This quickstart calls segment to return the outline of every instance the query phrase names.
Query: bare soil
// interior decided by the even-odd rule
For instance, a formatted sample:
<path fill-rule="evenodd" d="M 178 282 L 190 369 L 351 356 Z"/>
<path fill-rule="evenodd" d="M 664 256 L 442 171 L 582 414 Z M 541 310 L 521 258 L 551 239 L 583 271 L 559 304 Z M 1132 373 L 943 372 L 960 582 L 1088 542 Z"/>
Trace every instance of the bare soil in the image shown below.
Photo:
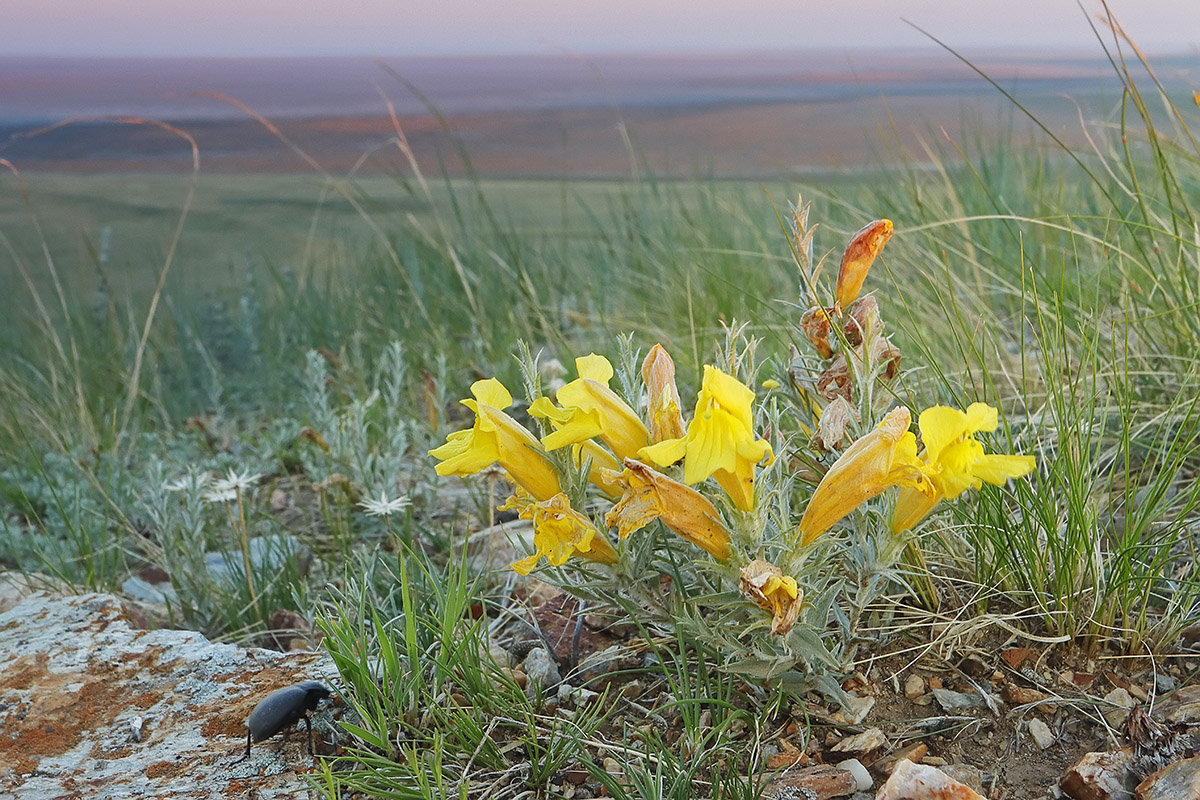
<path fill-rule="evenodd" d="M 1089 652 L 1071 642 L 1040 642 L 997 627 L 982 629 L 969 640 L 944 627 L 930 627 L 923 638 L 897 637 L 859 659 L 859 670 L 842 685 L 853 697 L 873 699 L 869 712 L 858 722 L 847 722 L 845 710 L 814 694 L 799 700 L 763 727 L 770 732 L 757 770 L 782 770 L 781 776 L 814 765 L 840 762 L 851 755 L 834 749 L 840 742 L 874 727 L 884 734 L 886 746 L 857 756 L 875 773 L 870 797 L 884 783 L 889 756 L 924 744 L 921 762 L 937 766 L 991 800 L 1043 800 L 1059 796 L 1059 780 L 1085 754 L 1142 744 L 1128 719 L 1131 711 L 1114 705 L 1126 697 L 1155 720 L 1164 722 L 1163 712 L 1194 700 L 1188 688 L 1200 672 L 1200 654 L 1179 641 L 1179 652 L 1171 655 L 1132 658 L 1104 651 Z M 578 622 L 575 601 L 545 586 L 528 599 L 544 641 L 554 646 L 566 681 L 609 692 L 619 706 L 602 733 L 612 741 L 628 743 L 628 731 L 666 722 L 663 740 L 674 747 L 684 743 L 682 721 L 668 712 L 672 698 L 664 681 L 647 680 L 633 656 L 624 664 L 606 662 L 617 674 L 588 674 L 589 657 L 615 645 L 634 645 L 634 640 L 615 630 Z M 1052 740 L 1043 748 L 1036 743 L 1029 726 L 1035 719 L 1047 726 Z M 1196 729 L 1164 723 L 1162 730 L 1173 738 L 1190 736 Z M 599 796 L 599 787 L 584 782 L 573 790 L 576 797 Z M 1181 746 L 1174 760 L 1194 753 Z M 748 738 L 751 732 L 733 727 L 733 734 Z M 572 674 L 572 658 L 583 666 Z M 747 686 L 744 698 L 756 693 Z"/>

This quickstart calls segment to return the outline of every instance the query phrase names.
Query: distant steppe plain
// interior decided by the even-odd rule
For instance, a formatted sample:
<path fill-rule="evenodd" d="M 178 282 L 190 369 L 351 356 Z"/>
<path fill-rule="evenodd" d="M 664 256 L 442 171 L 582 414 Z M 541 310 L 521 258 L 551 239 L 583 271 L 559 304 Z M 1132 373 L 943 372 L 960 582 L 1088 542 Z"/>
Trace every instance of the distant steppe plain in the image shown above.
<path fill-rule="evenodd" d="M 146 77 L 146 65 L 88 65 L 91 82 L 78 83 L 70 64 L 5 66 L 13 82 L 0 87 L 21 102 L 41 69 L 60 85 L 63 102 L 38 113 L 64 112 L 85 95 L 93 99 L 80 117 L 47 118 L 37 124 L 0 117 L 0 157 L 12 166 L 0 175 L 0 228 L 8 244 L 0 275 L 10 285 L 26 276 L 43 292 L 51 286 L 49 258 L 69 291 L 85 295 L 105 283 L 117 294 L 148 292 L 156 283 L 184 211 L 188 212 L 171 265 L 171 290 L 236 293 L 247 275 L 266 267 L 312 277 L 382 243 L 397 216 L 428 214 L 431 205 L 415 178 L 414 162 L 432 186 L 433 204 L 448 208 L 450 195 L 481 197 L 514 228 L 558 236 L 588 236 L 586 221 L 631 181 L 670 181 L 676 191 L 762 195 L 762 185 L 784 203 L 800 190 L 866 180 L 886 169 L 926 170 L 960 150 L 979 152 L 991 143 L 1049 147 L 1049 139 L 987 83 L 943 54 L 939 67 L 910 57 L 877 63 L 861 73 L 823 60 L 629 60 L 589 66 L 567 59 L 508 63 L 408 64 L 415 83 L 429 88 L 430 106 L 414 101 L 405 88 L 372 66 L 384 89 L 338 104 L 346 89 L 327 80 L 366 85 L 365 75 L 321 63 L 258 65 L 269 78 L 262 86 L 247 84 L 253 63 L 197 67 L 171 62 L 156 66 L 157 76 Z M 1010 59 L 993 65 L 1051 132 L 1069 143 L 1084 143 L 1082 121 L 1100 125 L 1118 94 L 1096 78 L 1095 62 Z M 138 103 L 125 73 L 156 87 L 177 79 L 183 89 L 221 92 L 205 100 L 222 111 L 183 118 L 138 116 L 138 110 L 171 110 Z M 329 105 L 326 114 L 287 114 L 287 80 L 309 80 L 308 99 Z M 240 92 L 250 111 L 233 106 L 230 92 Z M 390 117 L 385 98 L 402 95 Z M 374 102 L 376 113 L 354 111 Z"/>

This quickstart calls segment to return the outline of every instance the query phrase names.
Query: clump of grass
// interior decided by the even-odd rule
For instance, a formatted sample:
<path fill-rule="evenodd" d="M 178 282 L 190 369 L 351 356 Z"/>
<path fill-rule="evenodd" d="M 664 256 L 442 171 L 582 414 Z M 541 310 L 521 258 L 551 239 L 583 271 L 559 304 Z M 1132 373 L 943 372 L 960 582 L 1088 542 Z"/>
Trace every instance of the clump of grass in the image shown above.
<path fill-rule="evenodd" d="M 347 695 L 357 721 L 345 726 L 359 741 L 327 776 L 331 786 L 382 796 L 433 798 L 467 795 L 477 783 L 476 772 L 489 773 L 497 786 L 514 784 L 539 791 L 572 762 L 608 714 L 605 702 L 594 702 L 570 717 L 547 715 L 490 656 L 487 618 L 469 613 L 482 588 L 478 576 L 470 576 L 464 558 L 439 567 L 417 552 L 401 546 L 393 559 L 362 562 L 360 577 L 348 578 L 346 588 L 319 619 L 327 647 L 347 685 Z"/>
<path fill-rule="evenodd" d="M 1198 152 L 1184 118 L 1138 52 L 1164 113 L 1154 114 L 1125 57 L 1127 44 L 1118 38 L 1108 52 L 1126 90 L 1119 120 L 1113 128 L 1087 131 L 1093 152 L 1075 153 L 1048 134 L 1061 156 L 957 151 L 963 169 L 941 165 L 939 186 L 909 184 L 908 197 L 919 191 L 921 202 L 896 212 L 914 234 L 898 237 L 897 248 L 905 262 L 921 265 L 921 291 L 896 291 L 908 305 L 905 327 L 923 356 L 922 372 L 913 378 L 954 400 L 982 391 L 1002 394 L 1008 423 L 1002 434 L 1010 446 L 1038 453 L 1046 468 L 1030 486 L 1018 488 L 1021 513 L 1015 514 L 991 490 L 955 513 L 946 534 L 966 541 L 974 579 L 997 588 L 1023 606 L 1038 608 L 1050 633 L 1114 642 L 1131 652 L 1170 646 L 1174 634 L 1197 619 L 1196 580 L 1181 554 L 1192 551 L 1197 504 L 1195 442 L 1199 372 L 1191 355 L 1200 346 L 1196 310 L 1200 249 L 1192 235 L 1196 198 L 1190 186 Z M 1161 125 L 1172 126 L 1174 137 L 1163 136 Z"/>

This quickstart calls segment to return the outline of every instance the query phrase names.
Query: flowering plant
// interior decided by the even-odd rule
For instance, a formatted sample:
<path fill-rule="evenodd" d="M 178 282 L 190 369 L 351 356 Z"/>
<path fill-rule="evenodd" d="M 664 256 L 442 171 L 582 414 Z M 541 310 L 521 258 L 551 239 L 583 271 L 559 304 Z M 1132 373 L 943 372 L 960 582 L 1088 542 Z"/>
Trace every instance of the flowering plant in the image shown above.
<path fill-rule="evenodd" d="M 832 619 L 850 619 L 843 605 L 865 607 L 896 574 L 892 567 L 916 543 L 912 532 L 939 504 L 983 483 L 1002 484 L 1035 468 L 1032 456 L 987 454 L 973 435 L 997 428 L 997 409 L 975 402 L 964 411 L 935 405 L 919 413 L 919 440 L 908 408 L 890 403 L 888 387 L 899 375 L 900 351 L 887 336 L 876 298 L 858 296 L 872 264 L 894 232 L 892 222 L 880 219 L 856 234 L 845 249 L 831 306 L 815 305 L 802 314 L 798 326 L 817 357 L 801 357 L 793 345 L 785 382 L 767 380 L 762 398 L 755 392 L 758 342 L 733 325 L 715 363 L 705 363 L 691 416 L 685 417 L 674 364 L 664 345 L 655 344 L 643 360 L 623 338 L 617 365 L 595 352 L 575 359 L 577 377 L 548 395 L 541 391 L 537 360 L 526 353 L 524 368 L 530 415 L 539 423 L 535 433 L 506 413 L 514 398 L 495 378 L 476 382 L 465 404 L 475 415 L 474 424 L 431 451 L 441 475 L 469 475 L 498 464 L 515 487 L 504 507 L 533 522 L 533 551 L 511 565 L 522 576 L 546 564 L 553 579 L 578 595 L 638 614 L 646 622 L 687 627 L 728 655 L 726 667 L 752 676 L 811 684 L 844 667 L 854 623 L 840 640 L 824 635 Z M 806 207 L 798 205 L 795 216 L 796 255 L 813 296 L 817 296 Z M 609 386 L 617 375 L 624 393 Z"/>

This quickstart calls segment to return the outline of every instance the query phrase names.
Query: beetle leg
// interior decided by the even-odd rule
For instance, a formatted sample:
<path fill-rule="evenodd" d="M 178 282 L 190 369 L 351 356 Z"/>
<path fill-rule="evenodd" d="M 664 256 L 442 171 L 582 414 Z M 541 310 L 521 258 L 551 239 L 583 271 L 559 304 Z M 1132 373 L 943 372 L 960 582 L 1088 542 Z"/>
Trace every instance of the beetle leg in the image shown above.
<path fill-rule="evenodd" d="M 245 752 L 242 756 L 229 764 L 230 767 L 249 758 L 251 747 L 251 734 L 248 729 L 246 747 Z"/>
<path fill-rule="evenodd" d="M 278 746 L 276 752 L 281 755 L 290 739 L 291 733 L 293 732 L 294 726 L 290 726 L 283 730 L 283 735 Z"/>

